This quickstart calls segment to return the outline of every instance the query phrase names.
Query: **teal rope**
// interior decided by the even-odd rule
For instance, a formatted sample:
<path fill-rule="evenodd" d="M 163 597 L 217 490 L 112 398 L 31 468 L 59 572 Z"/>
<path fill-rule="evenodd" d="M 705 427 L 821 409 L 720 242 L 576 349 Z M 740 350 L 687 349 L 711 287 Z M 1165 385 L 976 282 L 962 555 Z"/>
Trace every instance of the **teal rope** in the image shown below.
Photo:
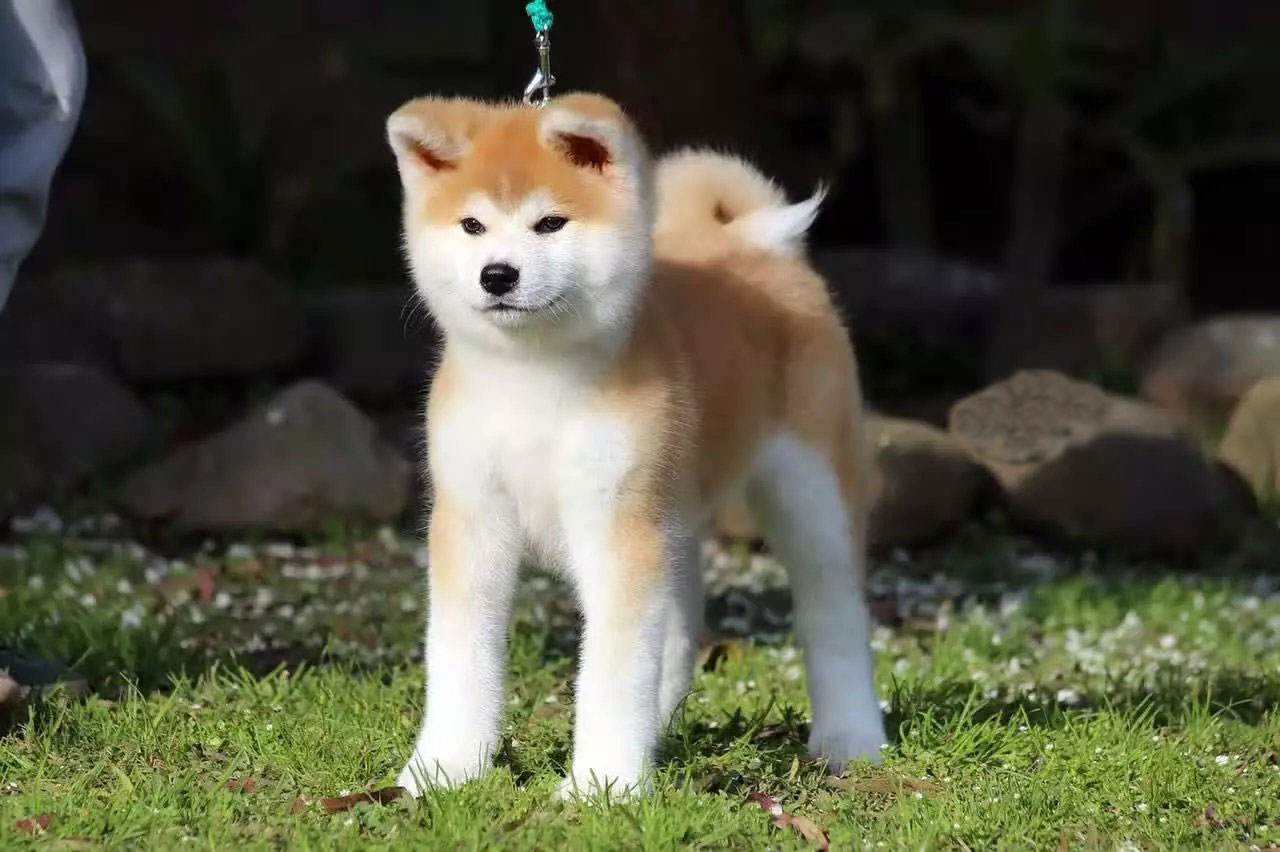
<path fill-rule="evenodd" d="M 546 0 L 533 0 L 524 7 L 536 32 L 544 33 L 550 29 L 554 21 L 554 16 L 547 5 Z"/>

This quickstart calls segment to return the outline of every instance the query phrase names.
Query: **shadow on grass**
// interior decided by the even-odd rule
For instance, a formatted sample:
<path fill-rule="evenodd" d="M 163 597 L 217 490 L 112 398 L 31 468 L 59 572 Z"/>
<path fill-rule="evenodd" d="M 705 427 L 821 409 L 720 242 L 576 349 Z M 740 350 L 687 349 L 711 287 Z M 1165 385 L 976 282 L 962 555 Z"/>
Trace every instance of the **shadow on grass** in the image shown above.
<path fill-rule="evenodd" d="M 1114 684 L 1103 690 L 1082 693 L 1071 707 L 1026 697 L 1011 699 L 985 699 L 968 684 L 956 683 L 929 688 L 899 688 L 890 698 L 891 709 L 886 713 L 886 728 L 898 733 L 916 726 L 954 727 L 958 722 L 977 724 L 992 721 L 1001 724 L 1016 723 L 1046 728 L 1060 728 L 1081 717 L 1097 712 L 1119 714 L 1153 729 L 1181 725 L 1196 716 L 1216 716 L 1255 726 L 1280 705 L 1280 676 L 1254 674 L 1236 669 L 1223 669 L 1194 685 L 1172 675 L 1161 679 L 1154 685 Z"/>

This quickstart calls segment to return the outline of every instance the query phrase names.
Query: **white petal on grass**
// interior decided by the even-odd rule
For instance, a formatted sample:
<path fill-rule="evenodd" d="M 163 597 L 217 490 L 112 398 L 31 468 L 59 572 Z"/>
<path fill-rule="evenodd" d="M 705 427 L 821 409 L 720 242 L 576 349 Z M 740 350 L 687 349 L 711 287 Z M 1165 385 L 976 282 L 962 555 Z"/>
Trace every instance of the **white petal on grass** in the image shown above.
<path fill-rule="evenodd" d="M 141 627 L 145 613 L 145 609 L 141 603 L 135 603 L 133 606 L 121 612 L 120 620 L 122 629 L 137 629 Z"/>

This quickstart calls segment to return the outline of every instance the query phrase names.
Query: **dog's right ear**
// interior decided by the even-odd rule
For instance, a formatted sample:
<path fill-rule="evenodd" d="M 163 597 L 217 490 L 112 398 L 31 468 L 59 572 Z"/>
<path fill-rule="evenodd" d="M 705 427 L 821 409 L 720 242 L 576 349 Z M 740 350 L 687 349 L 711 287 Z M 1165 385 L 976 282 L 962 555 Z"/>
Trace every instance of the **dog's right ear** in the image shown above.
<path fill-rule="evenodd" d="M 470 150 L 471 140 L 491 110 L 488 106 L 472 100 L 427 97 L 413 100 L 403 105 L 387 119 L 388 139 L 396 157 L 401 179 L 406 191 L 419 189 L 444 172 L 454 169 Z"/>

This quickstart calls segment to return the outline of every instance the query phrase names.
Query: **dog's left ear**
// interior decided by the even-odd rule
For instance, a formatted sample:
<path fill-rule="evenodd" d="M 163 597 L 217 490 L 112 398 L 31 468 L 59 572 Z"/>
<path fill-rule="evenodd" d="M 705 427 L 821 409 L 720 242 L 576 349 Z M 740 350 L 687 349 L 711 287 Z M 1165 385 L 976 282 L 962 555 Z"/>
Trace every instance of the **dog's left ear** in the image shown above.
<path fill-rule="evenodd" d="M 574 166 L 595 171 L 607 176 L 634 175 L 641 171 L 647 159 L 644 147 L 634 126 L 615 102 L 600 95 L 575 93 L 554 98 L 546 109 L 539 128 L 543 144 L 559 152 Z"/>

